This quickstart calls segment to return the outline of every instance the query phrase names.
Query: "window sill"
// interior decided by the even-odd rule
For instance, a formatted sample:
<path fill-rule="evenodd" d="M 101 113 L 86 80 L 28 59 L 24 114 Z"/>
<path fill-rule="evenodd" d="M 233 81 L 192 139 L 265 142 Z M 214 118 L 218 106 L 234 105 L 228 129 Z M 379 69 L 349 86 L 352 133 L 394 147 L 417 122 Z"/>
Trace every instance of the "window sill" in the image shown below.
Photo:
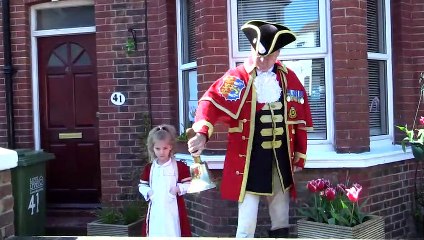
<path fill-rule="evenodd" d="M 379 141 L 371 141 L 371 151 L 369 152 L 357 154 L 353 153 L 349 154 L 339 154 L 334 151 L 330 145 L 308 145 L 308 159 L 305 168 L 363 168 L 368 167 L 405 160 L 414 158 L 411 151 L 408 147 L 406 154 L 402 149 L 400 145 L 392 145 L 391 141 L 387 140 L 383 140 Z M 201 155 L 201 160 L 208 163 L 209 169 L 223 169 L 223 165 L 225 157 L 224 155 Z M 188 154 L 178 154 L 175 155 L 176 158 L 184 161 L 188 164 L 192 163 L 192 157 Z"/>
<path fill-rule="evenodd" d="M 3 148 L 0 148 L 0 160 L 1 158 L 0 165 L 0 171 L 1 171 L 13 168 L 17 166 L 18 159 L 18 155 L 16 151 L 11 150 Z"/>

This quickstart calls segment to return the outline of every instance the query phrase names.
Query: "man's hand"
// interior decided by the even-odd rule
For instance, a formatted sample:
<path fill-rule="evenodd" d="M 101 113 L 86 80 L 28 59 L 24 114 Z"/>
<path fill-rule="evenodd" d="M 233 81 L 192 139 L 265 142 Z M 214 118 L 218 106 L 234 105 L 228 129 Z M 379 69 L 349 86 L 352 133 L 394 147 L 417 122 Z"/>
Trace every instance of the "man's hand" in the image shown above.
<path fill-rule="evenodd" d="M 200 155 L 205 147 L 206 141 L 206 136 L 200 133 L 195 133 L 197 134 L 193 137 L 189 139 L 188 144 L 188 151 L 194 156 L 200 156 Z"/>
<path fill-rule="evenodd" d="M 170 194 L 177 196 L 175 195 L 180 194 L 180 190 L 178 186 L 175 186 L 171 187 L 171 188 L 169 192 L 172 193 Z"/>
<path fill-rule="evenodd" d="M 303 170 L 304 169 L 298 166 L 294 165 L 293 172 L 299 172 Z M 294 162 L 295 164 L 299 162 L 300 161 L 299 157 L 295 157 Z"/>

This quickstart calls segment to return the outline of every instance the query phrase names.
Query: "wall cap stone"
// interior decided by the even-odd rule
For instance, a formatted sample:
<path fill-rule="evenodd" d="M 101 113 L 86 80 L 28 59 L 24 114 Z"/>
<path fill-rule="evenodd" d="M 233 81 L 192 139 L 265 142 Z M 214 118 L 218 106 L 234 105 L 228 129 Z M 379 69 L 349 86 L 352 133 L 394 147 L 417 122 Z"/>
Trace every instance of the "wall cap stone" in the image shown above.
<path fill-rule="evenodd" d="M 308 157 L 305 168 L 331 168 L 335 169 L 340 168 L 364 168 L 368 167 L 411 159 L 413 159 L 412 151 L 408 148 L 405 154 L 400 145 L 393 145 L 391 140 L 380 140 L 378 141 L 371 141 L 370 148 L 370 152 L 360 153 L 336 153 L 331 145 L 308 145 Z M 201 160 L 207 162 L 209 169 L 223 169 L 225 155 L 201 155 Z M 183 154 L 177 153 L 175 157 L 186 162 L 190 165 L 194 159 L 188 154 Z"/>
<path fill-rule="evenodd" d="M 17 166 L 18 160 L 18 155 L 16 151 L 0 147 L 0 171 L 1 171 L 13 168 Z"/>

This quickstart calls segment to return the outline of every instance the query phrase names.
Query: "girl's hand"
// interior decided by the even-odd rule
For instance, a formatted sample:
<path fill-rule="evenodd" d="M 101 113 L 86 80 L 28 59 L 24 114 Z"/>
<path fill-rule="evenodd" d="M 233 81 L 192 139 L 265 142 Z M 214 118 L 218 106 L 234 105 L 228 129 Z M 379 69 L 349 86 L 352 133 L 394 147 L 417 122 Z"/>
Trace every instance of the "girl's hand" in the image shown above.
<path fill-rule="evenodd" d="M 171 188 L 169 192 L 174 195 L 177 196 L 175 195 L 180 194 L 180 190 L 178 186 L 175 186 L 171 187 Z"/>

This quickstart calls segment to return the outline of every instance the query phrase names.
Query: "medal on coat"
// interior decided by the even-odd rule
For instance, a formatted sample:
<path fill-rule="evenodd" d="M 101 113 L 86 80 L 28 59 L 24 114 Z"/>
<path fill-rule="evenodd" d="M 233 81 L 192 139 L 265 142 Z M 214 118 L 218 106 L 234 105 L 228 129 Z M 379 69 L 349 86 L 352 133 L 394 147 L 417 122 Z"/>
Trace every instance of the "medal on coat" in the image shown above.
<path fill-rule="evenodd" d="M 286 98 L 287 102 L 291 102 L 292 101 L 297 102 L 301 104 L 305 103 L 304 102 L 304 92 L 300 90 L 287 90 L 287 96 Z"/>
<path fill-rule="evenodd" d="M 298 102 L 301 104 L 305 103 L 304 102 L 304 92 L 302 91 L 298 91 Z"/>
<path fill-rule="evenodd" d="M 292 119 L 297 117 L 297 113 L 295 108 L 293 107 L 291 107 L 289 111 L 289 118 L 293 118 Z"/>

